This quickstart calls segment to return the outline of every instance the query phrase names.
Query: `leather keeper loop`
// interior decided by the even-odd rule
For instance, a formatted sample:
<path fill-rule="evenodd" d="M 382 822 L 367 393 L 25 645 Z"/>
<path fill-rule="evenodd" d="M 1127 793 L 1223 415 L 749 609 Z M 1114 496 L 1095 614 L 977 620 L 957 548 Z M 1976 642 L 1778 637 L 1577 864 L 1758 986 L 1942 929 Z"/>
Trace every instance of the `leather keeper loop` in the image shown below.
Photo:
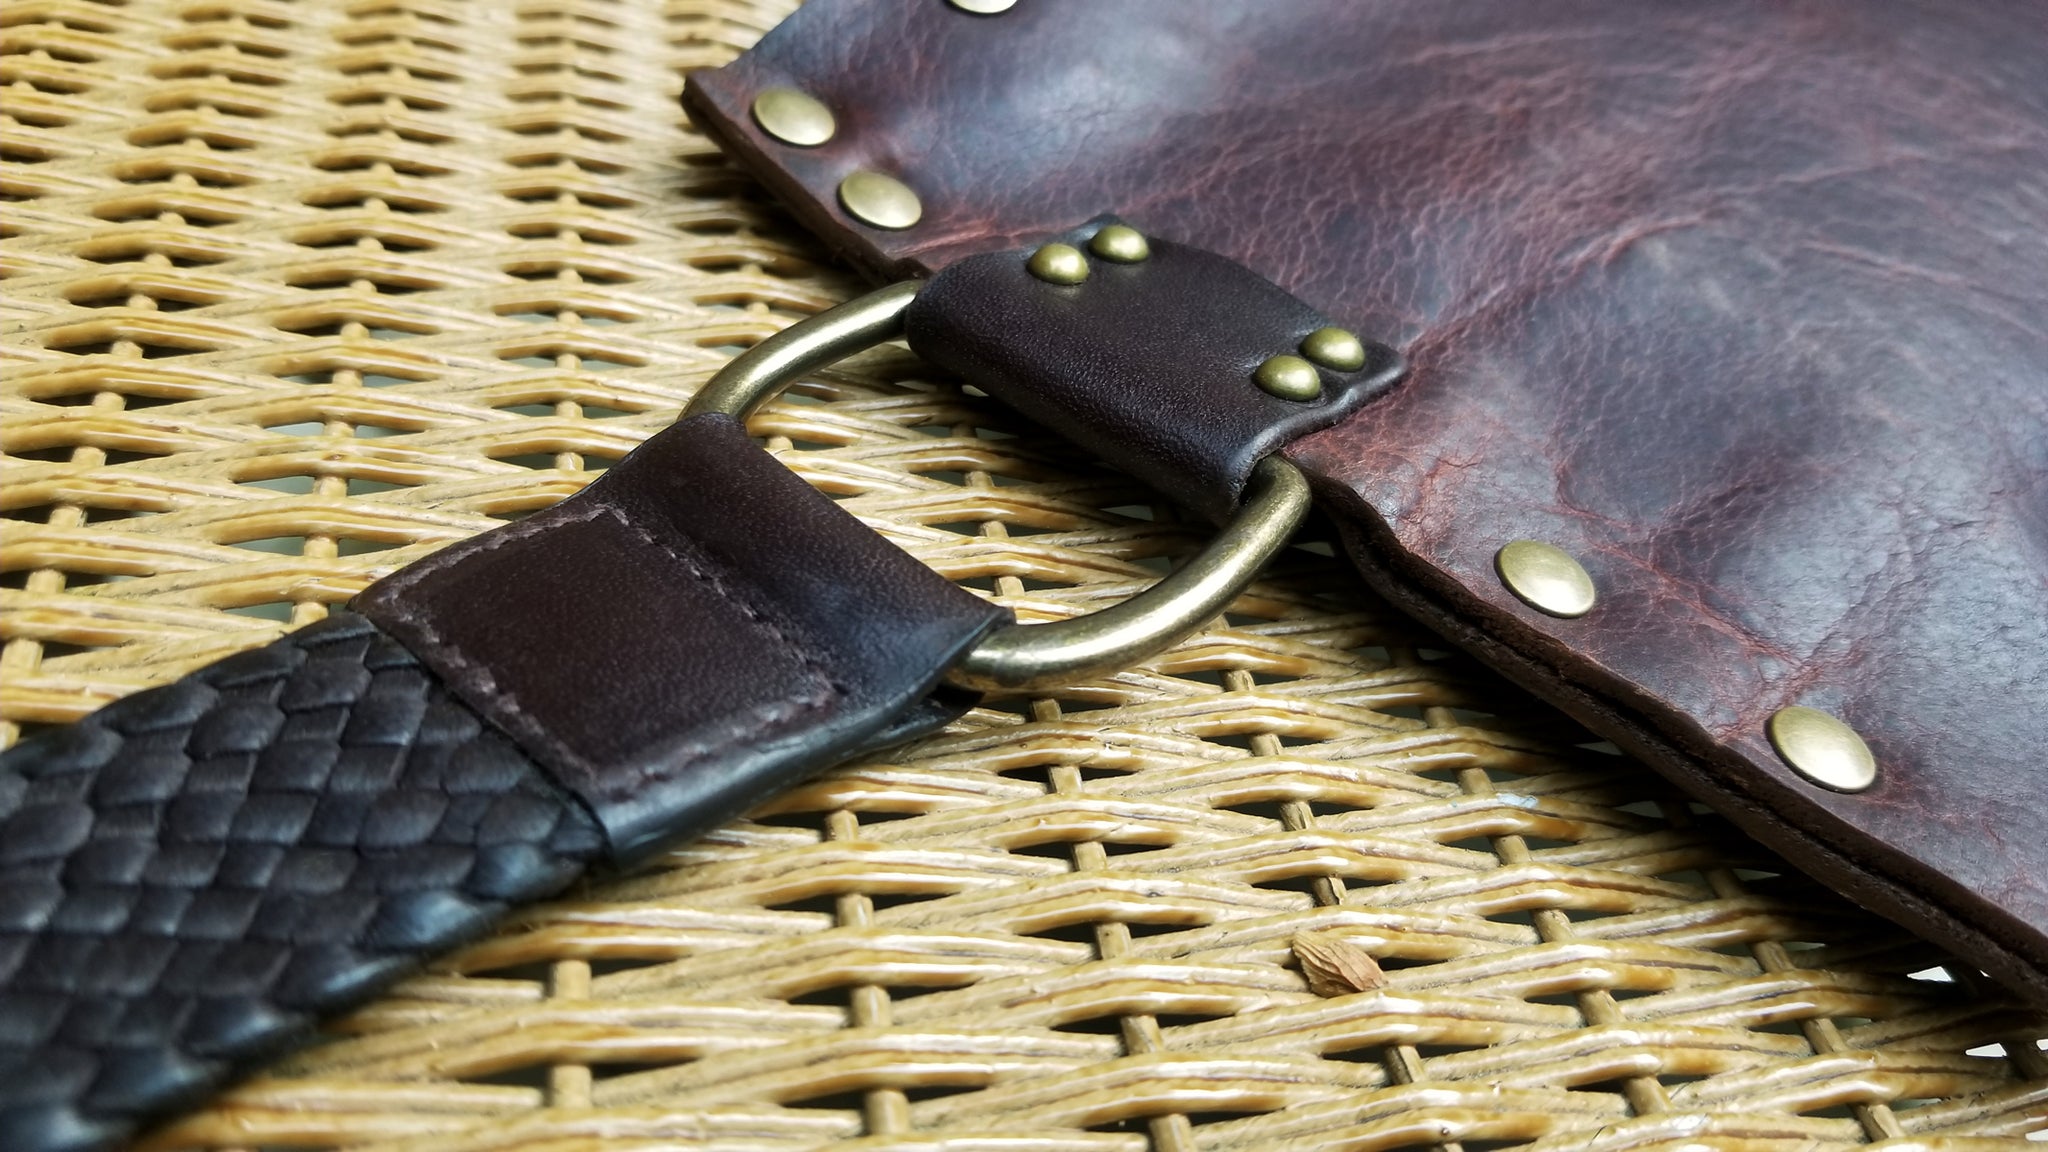
<path fill-rule="evenodd" d="M 930 278 L 905 313 L 906 333 L 913 350 L 1146 482 L 1212 523 L 1224 524 L 1235 514 L 1250 472 L 1260 459 L 1305 434 L 1329 427 L 1396 382 L 1403 368 L 1390 348 L 1367 342 L 1364 366 L 1349 372 L 1321 368 L 1321 394 L 1311 401 L 1288 400 L 1264 392 L 1253 380 L 1262 362 L 1296 352 L 1305 338 L 1332 322 L 1291 294 L 1224 256 L 1151 237 L 1149 258 L 1129 263 L 1089 256 L 1089 273 L 1079 284 L 1050 284 L 1027 268 L 1034 248 L 966 258 Z M 1105 217 L 1057 239 L 1083 252 L 1096 231 L 1114 222 Z"/>
<path fill-rule="evenodd" d="M 419 655 L 462 699 L 508 733 L 597 815 L 615 856 L 630 856 L 670 838 L 702 831 L 808 774 L 872 746 L 930 731 L 964 710 L 965 696 L 934 698 L 941 673 L 1010 614 L 949 583 L 841 509 L 756 445 L 731 417 L 708 415 L 687 419 L 650 439 L 583 492 L 523 521 L 448 548 L 371 586 L 353 606 Z"/>

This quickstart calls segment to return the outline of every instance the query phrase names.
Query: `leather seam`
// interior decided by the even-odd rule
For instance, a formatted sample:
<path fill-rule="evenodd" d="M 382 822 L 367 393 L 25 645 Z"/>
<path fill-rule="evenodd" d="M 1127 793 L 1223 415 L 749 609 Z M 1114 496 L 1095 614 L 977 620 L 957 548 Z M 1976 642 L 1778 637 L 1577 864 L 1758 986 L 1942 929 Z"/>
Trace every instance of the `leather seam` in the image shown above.
<path fill-rule="evenodd" d="M 379 581 L 381 592 L 398 593 L 411 589 L 462 559 L 492 552 L 533 535 L 546 524 L 537 517 L 443 549 L 404 567 Z M 527 716 L 511 692 L 500 688 L 493 676 L 446 639 L 440 630 L 407 599 L 386 595 L 379 598 L 393 607 L 392 617 L 412 627 L 453 669 L 474 677 L 477 692 L 488 699 L 504 702 L 514 716 Z M 583 523 L 608 510 L 601 504 L 567 518 Z"/>
<path fill-rule="evenodd" d="M 645 543 L 668 556 L 708 588 L 716 596 L 741 612 L 745 618 L 785 651 L 792 652 L 815 691 L 806 697 L 786 700 L 753 711 L 747 723 L 733 725 L 729 735 L 698 741 L 685 756 L 636 774 L 640 781 L 666 781 L 706 756 L 738 744 L 742 739 L 759 734 L 754 730 L 780 724 L 824 707 L 828 702 L 846 696 L 846 686 L 827 671 L 806 646 L 795 642 L 779 623 L 717 577 L 707 565 L 700 565 L 629 520 L 615 509 L 604 507 L 619 523 Z"/>
<path fill-rule="evenodd" d="M 479 539 L 470 547 L 451 547 L 399 570 L 383 581 L 394 592 L 407 590 L 459 561 L 512 544 L 565 522 L 586 523 L 606 514 L 643 543 L 666 556 L 769 637 L 771 642 L 796 656 L 805 681 L 813 688 L 809 695 L 752 711 L 747 721 L 715 739 L 700 740 L 682 756 L 635 773 L 631 781 L 606 781 L 605 792 L 616 791 L 621 785 L 668 780 L 704 758 L 760 734 L 761 729 L 782 725 L 846 695 L 846 686 L 827 671 L 806 646 L 794 642 L 781 625 L 703 566 L 656 537 L 612 506 L 597 503 L 588 509 L 525 521 Z M 477 694 L 529 730 L 529 738 L 541 740 L 554 759 L 595 785 L 601 775 L 615 768 L 576 753 L 538 721 L 511 690 L 501 687 L 489 670 L 467 655 L 408 601 L 398 600 L 394 616 L 414 629 L 451 669 L 470 679 Z"/>

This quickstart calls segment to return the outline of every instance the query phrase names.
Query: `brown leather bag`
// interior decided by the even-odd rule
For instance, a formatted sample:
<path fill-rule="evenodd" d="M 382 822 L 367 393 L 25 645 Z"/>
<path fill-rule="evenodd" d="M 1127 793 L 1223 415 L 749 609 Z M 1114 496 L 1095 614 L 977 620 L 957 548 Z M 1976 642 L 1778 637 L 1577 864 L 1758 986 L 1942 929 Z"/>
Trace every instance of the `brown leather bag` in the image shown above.
<path fill-rule="evenodd" d="M 1204 411 L 1165 400 L 1168 377 L 1207 370 L 1244 381 L 1258 362 L 1202 361 L 1210 326 L 1086 306 L 1118 282 L 1106 272 L 1066 297 L 1036 296 L 1022 259 L 1041 242 L 1102 214 L 1247 266 L 1351 330 L 1404 352 L 1408 378 L 1283 449 L 1312 480 L 1372 586 L 1493 666 L 1656 767 L 1849 896 L 1946 944 L 2034 1000 L 2048 993 L 2048 397 L 2048 22 L 2025 0 L 1954 5 L 1922 0 L 1721 0 L 1684 4 L 1292 0 L 1285 4 L 1031 0 L 989 17 L 936 1 L 818 0 L 729 67 L 690 78 L 690 111 L 845 256 L 880 279 L 935 276 L 911 318 L 912 343 L 933 360 L 1075 398 L 1034 412 L 1087 444 L 1203 436 Z M 1524 538 L 1554 544 L 1589 573 L 1598 599 L 1575 619 L 1538 611 L 1503 584 L 1500 549 Z M 1792 706 L 1824 712 L 1860 734 L 1876 765 L 1867 788 L 1839 791 L 1793 769 Z M 761 129 L 752 101 L 777 86 L 813 95 L 838 118 L 829 141 L 798 147 Z M 894 176 L 917 194 L 922 216 L 905 228 L 872 227 L 848 213 L 840 182 L 860 170 Z M 1214 516 L 1236 497 L 1228 482 L 1163 465 L 1147 474 Z M 1228 322 L 1232 284 L 1195 270 L 1172 286 Z M 1133 395 L 1111 422 L 1082 398 Z"/>

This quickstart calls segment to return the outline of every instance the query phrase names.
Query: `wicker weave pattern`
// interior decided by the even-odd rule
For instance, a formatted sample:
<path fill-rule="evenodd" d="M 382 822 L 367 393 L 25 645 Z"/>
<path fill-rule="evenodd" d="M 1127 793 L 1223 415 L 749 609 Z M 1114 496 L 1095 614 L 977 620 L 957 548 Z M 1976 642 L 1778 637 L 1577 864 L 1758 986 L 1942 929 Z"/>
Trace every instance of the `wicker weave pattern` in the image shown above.
<path fill-rule="evenodd" d="M 1943 968 L 1941 955 L 1826 893 L 1377 605 L 1321 545 L 1281 564 L 1219 626 L 1145 668 L 1045 699 L 997 702 L 892 759 L 848 768 L 642 870 L 535 913 L 336 1030 L 343 1035 L 156 1136 L 152 1148 L 789 1149 L 1754 1148 L 1995 1147 L 2048 1128 L 2042 1026 Z M 733 350 L 856 290 L 683 123 L 673 104 L 683 69 L 724 61 L 782 15 L 785 5 L 727 0 L 319 0 L 14 0 L 3 10 L 7 367 L 4 713 L 10 722 L 60 721 L 321 616 L 371 579 L 444 543 L 559 499 L 658 427 Z M 803 384 L 754 423 L 771 451 L 936 568 L 1039 618 L 1069 615 L 1125 595 L 1200 540 L 1145 494 L 896 351 L 881 350 Z M 1307 991 L 1289 944 L 1303 930 L 1333 931 L 1380 958 L 1387 988 L 1328 1000 Z"/>

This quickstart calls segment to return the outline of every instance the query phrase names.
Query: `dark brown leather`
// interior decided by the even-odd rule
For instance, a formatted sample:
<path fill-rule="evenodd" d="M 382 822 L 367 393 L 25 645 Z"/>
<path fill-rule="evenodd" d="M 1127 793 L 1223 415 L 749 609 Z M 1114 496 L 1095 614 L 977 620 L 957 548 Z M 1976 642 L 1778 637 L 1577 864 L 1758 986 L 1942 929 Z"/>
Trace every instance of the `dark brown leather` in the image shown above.
<path fill-rule="evenodd" d="M 688 106 L 825 237 L 879 276 L 925 273 L 977 253 L 1021 247 L 1101 212 L 1237 260 L 1356 330 L 1405 350 L 1412 375 L 1384 399 L 1289 449 L 1346 524 L 1372 582 L 1442 631 L 1711 800 L 1750 831 L 1855 898 L 1944 942 L 2018 990 L 2048 996 L 2048 400 L 2048 22 L 2029 0 L 1788 0 L 1781 2 L 1294 0 L 1282 5 L 1035 0 L 994 18 L 890 0 L 826 0 L 805 7 L 731 68 L 690 78 Z M 1828 792 L 1788 772 L 1763 737 L 1772 710 L 1796 702 L 1839 714 L 1866 736 L 1882 764 L 1877 786 L 1856 796 Z M 1514 537 L 1546 538 L 1583 559 L 1602 591 L 1594 613 L 1570 622 L 1533 613 L 1498 587 L 1491 556 Z M 789 149 L 761 135 L 745 111 L 754 92 L 779 83 L 808 90 L 836 110 L 840 133 L 820 148 Z M 833 195 L 838 178 L 859 166 L 898 174 L 922 195 L 923 221 L 898 233 L 849 222 Z M 1019 332 L 1016 355 L 1044 355 Z"/>
<path fill-rule="evenodd" d="M 795 476 L 724 416 L 699 416 L 656 435 L 579 495 L 521 522 L 446 549 L 374 585 L 336 617 L 27 742 L 0 757 L 0 1146 L 11 1152 L 99 1152 L 305 1036 L 314 1020 L 356 1007 L 427 958 L 482 933 L 507 907 L 557 893 L 607 850 L 614 860 L 711 825 L 819 767 L 944 725 L 969 702 L 936 686 L 960 655 L 1009 615 L 927 570 Z"/>
<path fill-rule="evenodd" d="M 1160 239 L 1141 263 L 1117 263 L 1089 256 L 1090 274 L 1080 285 L 1050 284 L 1027 271 L 1028 250 L 966 258 L 950 266 L 921 289 L 905 315 L 906 335 L 915 351 L 1140 478 L 1218 525 L 1232 519 L 1253 466 L 1280 446 L 1341 420 L 1399 378 L 1400 358 L 1383 345 L 1369 345 L 1365 366 L 1352 372 L 1321 369 L 1322 394 L 1298 402 L 1269 395 L 1253 383 L 1255 370 L 1272 355 L 1295 354 L 1303 338 L 1331 321 L 1243 266 L 1210 253 Z M 1104 219 L 1061 236 L 1083 252 Z M 1020 336 L 1028 340 L 1029 353 L 1020 355 Z"/>
<path fill-rule="evenodd" d="M 32 738 L 0 755 L 0 1148 L 10 1152 L 103 1152 L 124 1145 L 138 1125 L 188 1104 L 310 1034 L 314 1020 L 357 1007 L 431 956 L 481 935 L 509 908 L 566 888 L 604 848 L 597 822 L 506 737 L 453 697 L 410 653 L 363 618 L 339 610 L 328 619 Z"/>
<path fill-rule="evenodd" d="M 452 546 L 381 581 L 355 600 L 355 609 L 400 639 L 474 708 L 513 737 L 598 816 L 615 856 L 633 856 L 661 842 L 702 831 L 800 778 L 868 747 L 933 730 L 964 711 L 967 700 L 933 694 L 944 671 L 1009 614 L 948 582 L 850 516 L 753 443 L 730 417 L 706 414 L 680 423 L 650 439 L 580 494 L 518 523 Z"/>

